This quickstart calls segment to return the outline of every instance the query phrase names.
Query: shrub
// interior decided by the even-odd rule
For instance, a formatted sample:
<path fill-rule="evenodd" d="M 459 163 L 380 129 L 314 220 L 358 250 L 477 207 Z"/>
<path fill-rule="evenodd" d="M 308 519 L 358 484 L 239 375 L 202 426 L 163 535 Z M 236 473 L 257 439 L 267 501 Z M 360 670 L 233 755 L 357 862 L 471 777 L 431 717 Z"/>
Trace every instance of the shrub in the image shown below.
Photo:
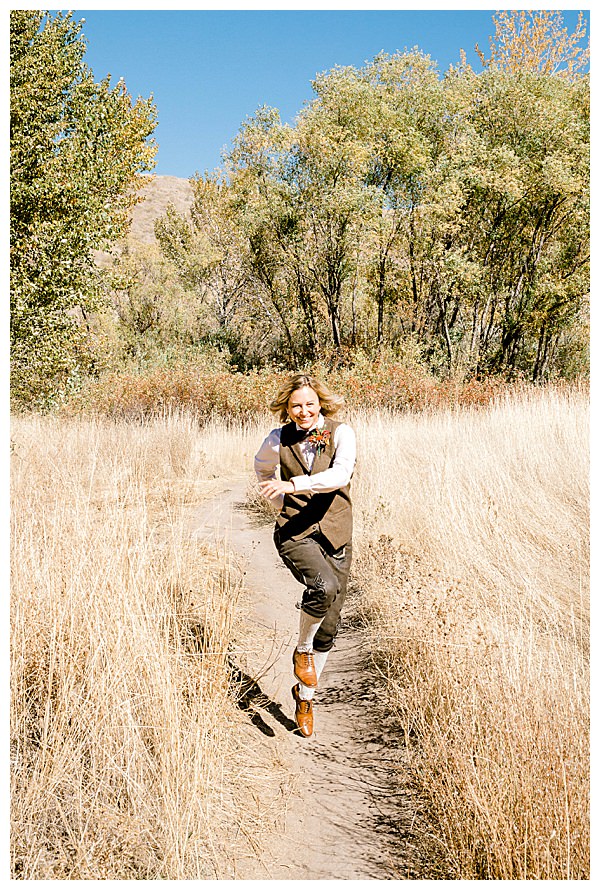
<path fill-rule="evenodd" d="M 197 421 L 203 423 L 212 418 L 246 422 L 263 416 L 271 399 L 290 370 L 273 367 L 242 373 L 223 364 L 192 361 L 142 370 L 106 373 L 67 398 L 61 409 L 68 414 L 87 413 L 135 419 L 159 416 L 174 409 L 189 411 Z M 316 364 L 306 370 L 313 375 L 327 379 L 332 388 L 344 396 L 349 409 L 408 411 L 423 411 L 448 407 L 486 406 L 504 394 L 538 388 L 519 380 L 509 382 L 501 377 L 464 380 L 436 378 L 417 366 L 408 366 L 386 359 L 370 361 L 363 358 L 348 366 L 329 369 L 324 364 Z"/>

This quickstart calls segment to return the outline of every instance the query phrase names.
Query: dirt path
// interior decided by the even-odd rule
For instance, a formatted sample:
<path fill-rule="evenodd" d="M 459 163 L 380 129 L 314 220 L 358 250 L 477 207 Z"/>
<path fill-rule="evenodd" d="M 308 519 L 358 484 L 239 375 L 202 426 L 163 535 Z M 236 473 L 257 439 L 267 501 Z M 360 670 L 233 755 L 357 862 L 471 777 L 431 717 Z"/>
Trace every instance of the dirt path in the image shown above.
<path fill-rule="evenodd" d="M 206 540 L 224 538 L 241 561 L 258 631 L 256 651 L 248 654 L 240 677 L 247 691 L 241 703 L 256 733 L 256 744 L 272 746 L 272 755 L 287 766 L 294 791 L 288 809 L 284 836 L 266 862 L 243 865 L 240 879 L 328 880 L 339 879 L 421 879 L 433 876 L 415 825 L 415 800 L 401 785 L 386 739 L 377 692 L 377 678 L 369 672 L 359 630 L 346 621 L 325 667 L 314 702 L 315 732 L 309 740 L 295 733 L 291 659 L 297 633 L 298 613 L 294 603 L 301 597 L 301 587 L 279 560 L 272 541 L 272 525 L 259 524 L 243 506 L 247 480 L 241 480 L 203 506 L 194 519 L 194 535 Z"/>

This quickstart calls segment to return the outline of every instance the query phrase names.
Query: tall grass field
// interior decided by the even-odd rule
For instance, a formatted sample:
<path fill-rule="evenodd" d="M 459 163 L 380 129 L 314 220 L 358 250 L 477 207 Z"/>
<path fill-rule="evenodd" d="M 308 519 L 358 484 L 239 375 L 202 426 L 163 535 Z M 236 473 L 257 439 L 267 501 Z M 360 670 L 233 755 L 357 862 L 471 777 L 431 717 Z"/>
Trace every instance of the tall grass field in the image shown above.
<path fill-rule="evenodd" d="M 545 391 L 500 400 L 485 410 L 460 410 L 416 416 L 374 416 L 357 419 L 360 465 L 354 489 L 359 521 L 357 574 L 363 593 L 363 609 L 374 656 L 388 684 L 390 708 L 395 712 L 399 733 L 412 753 L 414 771 L 432 806 L 440 835 L 458 877 L 469 879 L 582 879 L 589 875 L 589 608 L 588 417 L 587 396 L 579 391 Z"/>
<path fill-rule="evenodd" d="M 257 760 L 228 670 L 228 654 L 244 644 L 245 592 L 228 552 L 198 543 L 189 532 L 192 512 L 231 476 L 252 478 L 252 455 L 274 421 L 270 418 L 204 423 L 185 411 L 139 420 L 24 416 L 12 418 L 11 547 L 11 875 L 21 879 L 197 879 L 238 877 L 237 857 L 262 855 L 262 837 L 276 832 L 287 801 L 276 794 L 278 765 Z M 347 416 L 358 433 L 359 455 L 353 486 L 356 522 L 353 582 L 368 648 L 384 684 L 401 768 L 426 802 L 430 822 L 457 879 L 589 879 L 589 623 L 588 396 L 577 388 L 497 395 L 488 405 L 433 408 L 419 413 L 355 410 Z"/>
<path fill-rule="evenodd" d="M 234 878 L 243 855 L 256 856 L 271 825 L 268 808 L 272 780 L 252 776 L 270 773 L 278 789 L 275 767 L 259 762 L 256 750 L 250 752 L 227 663 L 229 653 L 244 642 L 238 631 L 244 608 L 239 574 L 226 552 L 199 542 L 189 533 L 191 512 L 218 487 L 217 464 L 221 474 L 238 470 L 246 436 L 207 426 L 201 436 L 186 418 L 156 420 L 147 425 L 81 420 L 67 422 L 33 416 L 15 419 L 12 428 L 11 767 L 11 872 L 16 879 L 143 879 L 164 880 Z"/>

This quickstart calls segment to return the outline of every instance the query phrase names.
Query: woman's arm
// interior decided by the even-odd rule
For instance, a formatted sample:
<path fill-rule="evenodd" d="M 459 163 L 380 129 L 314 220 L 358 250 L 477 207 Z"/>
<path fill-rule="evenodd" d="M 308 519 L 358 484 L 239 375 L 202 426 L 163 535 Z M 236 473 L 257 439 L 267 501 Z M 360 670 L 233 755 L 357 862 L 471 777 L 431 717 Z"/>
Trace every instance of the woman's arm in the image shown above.
<path fill-rule="evenodd" d="M 291 482 L 283 482 L 277 478 L 276 471 L 279 464 L 279 452 L 281 429 L 274 429 L 263 442 L 254 459 L 254 468 L 258 481 L 261 494 L 274 502 L 280 509 L 283 505 L 283 498 L 285 493 L 292 493 L 294 488 Z"/>
<path fill-rule="evenodd" d="M 276 472 L 279 462 L 279 450 L 281 433 L 281 429 L 274 429 L 270 433 L 264 440 L 254 458 L 254 469 L 259 482 L 276 479 Z"/>

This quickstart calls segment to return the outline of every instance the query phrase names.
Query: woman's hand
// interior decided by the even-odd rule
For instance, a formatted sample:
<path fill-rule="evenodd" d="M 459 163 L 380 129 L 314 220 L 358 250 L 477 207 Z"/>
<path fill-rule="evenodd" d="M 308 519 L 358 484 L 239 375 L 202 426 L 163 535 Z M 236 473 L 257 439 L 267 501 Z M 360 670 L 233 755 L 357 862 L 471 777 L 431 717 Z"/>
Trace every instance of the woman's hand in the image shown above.
<path fill-rule="evenodd" d="M 291 482 L 280 481 L 275 479 L 259 483 L 259 488 L 262 495 L 270 499 L 274 499 L 283 495 L 293 493 L 295 489 Z"/>

